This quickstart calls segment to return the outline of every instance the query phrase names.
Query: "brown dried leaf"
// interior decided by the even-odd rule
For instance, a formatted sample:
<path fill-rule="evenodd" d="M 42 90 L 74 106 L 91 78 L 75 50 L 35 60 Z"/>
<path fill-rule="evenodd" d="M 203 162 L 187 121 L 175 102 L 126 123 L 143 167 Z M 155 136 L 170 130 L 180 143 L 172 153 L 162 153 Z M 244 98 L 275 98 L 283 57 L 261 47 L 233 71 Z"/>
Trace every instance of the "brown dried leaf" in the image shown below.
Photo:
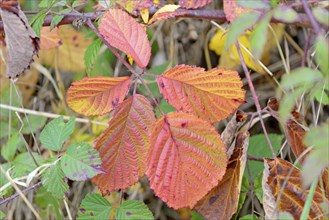
<path fill-rule="evenodd" d="M 284 160 L 279 158 L 273 159 L 265 159 L 265 166 L 263 182 L 263 189 L 266 195 L 267 195 L 268 191 L 266 188 L 266 183 L 270 187 L 272 194 L 276 201 L 276 205 L 277 211 L 284 212 L 289 212 L 295 219 L 299 219 L 304 207 L 307 196 L 309 192 L 309 189 L 303 190 L 302 180 L 301 173 L 299 169 L 295 167 L 290 163 Z M 327 206 L 329 202 L 328 198 L 324 198 L 320 186 L 318 186 L 315 191 L 312 202 L 308 219 L 325 219 L 325 214 L 321 208 L 324 202 Z M 264 205 L 267 219 L 271 219 L 274 217 Z M 268 196 L 265 196 L 264 197 L 264 204 L 270 204 L 267 200 Z M 269 202 L 272 206 L 270 211 L 273 211 L 273 201 Z"/>
<path fill-rule="evenodd" d="M 226 126 L 224 130 L 221 134 L 221 137 L 223 141 L 227 147 L 228 148 L 230 147 L 237 130 L 241 127 L 246 120 L 247 116 L 243 111 L 239 110 L 237 110 L 231 118 L 229 122 Z M 230 157 L 230 155 L 227 156 Z"/>
<path fill-rule="evenodd" d="M 212 189 L 209 193 L 198 202 L 194 209 L 206 218 L 209 219 L 230 219 L 237 209 L 239 200 L 241 186 L 242 176 L 243 175 L 246 161 L 246 156 L 247 149 L 249 142 L 249 133 L 247 131 L 238 133 L 235 143 L 235 148 L 233 153 L 229 161 L 228 165 L 227 170 L 223 178 L 216 187 Z"/>
<path fill-rule="evenodd" d="M 39 49 L 39 39 L 29 24 L 27 18 L 23 12 L 21 11 L 17 0 L 2 0 L 0 3 L 0 13 L 1 19 L 4 25 L 4 31 L 6 35 L 5 39 L 6 43 L 7 63 L 6 74 L 8 78 L 12 78 L 14 79 L 24 72 L 27 69 L 29 69 L 30 65 L 33 60 L 33 56 L 37 54 Z"/>
<path fill-rule="evenodd" d="M 303 151 L 307 149 L 307 146 L 304 145 L 303 140 L 305 136 L 306 131 L 305 127 L 298 122 L 294 119 L 288 119 L 286 123 L 285 128 L 286 132 L 287 140 L 290 146 L 296 157 L 299 157 L 303 152 Z M 302 161 L 303 161 L 306 155 L 304 155 L 302 159 Z"/>

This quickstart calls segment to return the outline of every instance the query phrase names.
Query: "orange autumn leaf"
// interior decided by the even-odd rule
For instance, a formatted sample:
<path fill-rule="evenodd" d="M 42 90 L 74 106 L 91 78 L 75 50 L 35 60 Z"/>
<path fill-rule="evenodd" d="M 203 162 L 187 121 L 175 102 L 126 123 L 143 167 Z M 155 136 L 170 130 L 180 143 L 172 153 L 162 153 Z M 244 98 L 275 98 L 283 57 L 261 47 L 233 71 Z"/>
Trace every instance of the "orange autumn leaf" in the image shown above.
<path fill-rule="evenodd" d="M 177 209 L 185 207 L 193 208 L 198 201 L 221 180 L 225 172 L 227 163 L 226 148 L 215 128 L 205 121 L 200 119 L 193 115 L 180 112 L 172 112 L 158 119 L 152 131 L 150 142 L 150 148 L 148 156 L 146 173 L 150 182 L 150 187 L 155 191 L 153 192 L 170 207 Z"/>
<path fill-rule="evenodd" d="M 133 58 L 136 62 L 139 67 L 144 68 L 148 65 L 150 59 L 151 53 L 151 47 L 145 31 L 142 26 L 138 23 L 128 14 L 122 10 L 118 9 L 110 9 L 104 13 L 104 14 L 98 28 L 101 34 L 110 45 L 122 51 Z"/>
<path fill-rule="evenodd" d="M 247 154 L 247 149 L 249 142 L 249 132 L 239 132 L 237 136 L 233 153 L 228 163 L 227 169 L 225 174 L 223 178 L 216 187 L 211 190 L 205 197 L 200 200 L 194 208 L 200 214 L 207 219 L 223 219 L 221 220 L 231 219 L 232 215 L 237 211 L 239 200 L 242 178 L 244 172 Z"/>
<path fill-rule="evenodd" d="M 123 101 L 129 90 L 130 82 L 130 77 L 120 77 L 116 78 L 104 77 L 88 77 L 72 83 L 67 92 L 67 102 L 70 108 L 77 112 L 86 116 L 98 115 L 102 115 L 108 113 L 115 107 Z"/>
<path fill-rule="evenodd" d="M 155 122 L 155 118 L 151 104 L 143 95 L 134 95 L 123 102 L 117 107 L 107 129 L 103 133 L 96 142 L 94 147 L 100 154 L 102 161 L 102 166 L 106 172 L 105 174 L 100 174 L 93 178 L 93 181 L 104 195 L 114 190 L 124 189 L 134 184 L 138 181 L 138 178 L 144 176 L 146 168 L 146 160 L 151 130 Z"/>
<path fill-rule="evenodd" d="M 304 190 L 302 183 L 301 171 L 292 164 L 280 158 L 273 159 L 265 159 L 265 167 L 263 177 L 263 187 L 265 195 L 263 201 L 266 214 L 268 218 L 276 216 L 278 212 L 288 212 L 296 219 L 300 219 L 300 216 L 303 211 L 309 190 L 310 189 Z M 309 214 L 308 219 L 326 219 L 328 213 L 325 214 L 322 209 L 322 205 L 329 206 L 329 200 L 324 195 L 319 184 L 314 193 Z M 274 201 L 269 199 L 271 195 Z"/>
<path fill-rule="evenodd" d="M 206 71 L 202 68 L 184 65 L 179 65 L 168 70 L 159 77 L 158 76 L 157 81 L 160 91 L 172 106 L 174 106 L 178 111 L 182 111 L 188 113 L 192 113 L 203 119 L 208 121 L 211 123 L 217 122 L 226 118 L 243 103 L 244 103 L 245 91 L 241 89 L 242 85 L 242 82 L 237 71 L 232 70 L 228 70 L 216 68 Z"/>
<path fill-rule="evenodd" d="M 213 1 L 211 0 L 180 0 L 179 3 L 180 6 L 184 8 L 190 9 L 194 9 L 198 8 L 203 7 L 211 3 Z"/>
<path fill-rule="evenodd" d="M 41 31 L 40 48 L 41 50 L 45 50 L 54 48 L 60 46 L 62 43 L 60 37 L 59 38 L 58 28 L 56 27 L 52 30 L 50 32 L 50 27 L 43 27 Z"/>

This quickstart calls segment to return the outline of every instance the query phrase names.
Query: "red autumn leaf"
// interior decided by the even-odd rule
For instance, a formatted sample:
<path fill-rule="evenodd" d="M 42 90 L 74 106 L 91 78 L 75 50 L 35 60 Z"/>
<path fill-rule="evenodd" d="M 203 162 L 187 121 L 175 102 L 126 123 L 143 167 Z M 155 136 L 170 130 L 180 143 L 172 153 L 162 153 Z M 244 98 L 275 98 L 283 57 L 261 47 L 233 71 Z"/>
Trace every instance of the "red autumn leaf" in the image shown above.
<path fill-rule="evenodd" d="M 178 10 L 180 6 L 178 5 L 168 4 L 159 9 L 152 17 L 149 21 L 148 23 L 149 25 L 161 20 L 164 20 L 178 16 L 184 15 L 188 13 L 185 11 L 177 11 L 177 8 Z"/>
<path fill-rule="evenodd" d="M 263 199 L 267 218 L 265 219 L 274 219 L 272 217 L 276 216 L 278 212 L 288 212 L 296 219 L 300 219 L 300 216 L 303 211 L 307 197 L 310 191 L 309 189 L 303 190 L 301 171 L 292 164 L 280 158 L 276 158 L 274 159 L 265 159 L 264 163 L 265 167 L 263 177 L 263 182 L 262 182 L 265 195 Z M 321 206 L 328 207 L 329 201 L 324 195 L 319 184 L 316 188 L 312 200 L 308 219 L 325 219 L 328 217 L 328 213 L 325 214 Z M 268 199 L 271 197 L 272 195 L 272 199 Z"/>
<path fill-rule="evenodd" d="M 171 207 L 175 209 L 186 207 L 192 208 L 208 191 L 218 184 L 218 181 L 221 180 L 225 172 L 227 163 L 226 148 L 215 128 L 205 121 L 200 119 L 193 115 L 180 112 L 172 112 L 158 119 L 152 131 L 150 145 L 146 175 L 148 176 L 150 183 L 150 187 L 154 190 L 155 194 L 159 197 Z"/>
<path fill-rule="evenodd" d="M 252 9 L 242 7 L 237 4 L 236 0 L 223 0 L 223 7 L 225 15 L 228 21 L 233 22 L 233 20 L 234 20 L 242 14 L 248 12 L 252 11 Z"/>
<path fill-rule="evenodd" d="M 184 8 L 190 9 L 194 9 L 202 7 L 209 4 L 213 1 L 211 0 L 179 0 L 179 5 Z"/>
<path fill-rule="evenodd" d="M 239 132 L 237 136 L 233 153 L 228 163 L 227 169 L 225 174 L 223 178 L 216 187 L 211 190 L 206 196 L 199 201 L 195 207 L 195 210 L 207 219 L 231 219 L 232 215 L 237 211 L 238 206 L 243 173 L 244 172 L 247 155 L 247 149 L 249 142 L 249 132 Z"/>
<path fill-rule="evenodd" d="M 134 184 L 138 181 L 138 178 L 144 176 L 146 168 L 146 163 L 147 153 L 149 145 L 149 141 L 151 130 L 155 122 L 155 118 L 151 104 L 143 95 L 134 95 L 120 104 L 116 109 L 107 129 L 103 133 L 99 139 L 95 142 L 95 149 L 97 149 L 103 162 L 102 166 L 107 173 L 98 175 L 92 179 L 93 181 L 104 195 L 114 190 L 124 189 Z"/>
<path fill-rule="evenodd" d="M 104 13 L 103 17 L 99 25 L 99 29 L 100 33 L 104 36 L 105 40 L 112 46 L 124 52 L 133 58 L 139 67 L 144 68 L 148 65 L 150 59 L 151 53 L 151 49 L 150 44 L 145 31 L 142 26 L 135 21 L 130 15 L 123 11 L 119 9 L 110 9 Z"/>
<path fill-rule="evenodd" d="M 202 68 L 183 65 L 179 65 L 167 71 L 160 77 L 157 80 L 160 91 L 168 101 L 172 105 L 178 110 L 188 113 L 192 113 L 212 123 L 219 121 L 226 118 L 244 102 L 245 91 L 241 89 L 242 85 L 241 79 L 236 71 L 216 68 L 206 71 Z"/>
<path fill-rule="evenodd" d="M 109 112 L 120 103 L 123 101 L 129 90 L 130 82 L 130 77 L 120 77 L 116 78 L 104 77 L 87 77 L 80 80 L 71 84 L 71 85 L 67 92 L 67 102 L 70 108 L 77 112 L 86 116 L 99 115 L 105 114 Z"/>

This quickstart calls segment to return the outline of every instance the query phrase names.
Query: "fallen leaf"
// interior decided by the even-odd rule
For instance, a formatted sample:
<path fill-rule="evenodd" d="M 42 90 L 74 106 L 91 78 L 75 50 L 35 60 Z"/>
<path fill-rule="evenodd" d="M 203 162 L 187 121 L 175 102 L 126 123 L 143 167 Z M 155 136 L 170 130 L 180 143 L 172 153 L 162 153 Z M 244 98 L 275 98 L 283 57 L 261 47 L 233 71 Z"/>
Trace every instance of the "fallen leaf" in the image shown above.
<path fill-rule="evenodd" d="M 230 219 L 237 210 L 240 194 L 242 179 L 245 167 L 247 156 L 247 151 L 249 140 L 249 132 L 239 132 L 236 138 L 234 151 L 228 163 L 227 169 L 225 174 L 223 178 L 216 187 L 211 190 L 207 195 L 200 200 L 194 208 L 200 214 L 207 219 L 214 219 L 223 220 Z"/>
<path fill-rule="evenodd" d="M 39 56 L 39 62 L 43 64 L 49 65 L 53 68 L 57 66 L 61 71 L 70 72 L 84 72 L 85 70 L 84 59 L 84 55 L 87 48 L 92 40 L 87 38 L 80 32 L 76 30 L 70 25 L 63 25 L 58 27 L 59 38 L 61 39 L 62 44 L 58 47 L 47 50 L 41 50 Z"/>
<path fill-rule="evenodd" d="M 280 158 L 276 158 L 274 159 L 265 159 L 265 166 L 263 180 L 263 187 L 267 185 L 270 189 L 275 200 L 276 204 L 276 211 L 283 212 L 287 212 L 291 214 L 295 219 L 299 219 L 304 207 L 309 191 L 309 189 L 305 190 L 303 188 L 301 171 L 292 164 Z M 324 219 L 329 216 L 328 213 L 324 213 L 321 207 L 323 203 L 329 206 L 329 200 L 323 196 L 320 185 L 318 185 L 314 193 L 312 201 L 308 218 L 311 219 Z M 273 206 L 273 202 L 271 202 L 272 212 L 268 212 L 269 209 L 265 209 L 266 215 L 269 220 L 274 216 L 271 214 L 275 211 Z M 263 204 L 267 203 L 268 196 L 264 196 Z M 264 192 L 267 190 L 263 188 Z"/>
<path fill-rule="evenodd" d="M 43 27 L 41 31 L 40 48 L 42 50 L 52 49 L 53 48 L 58 47 L 62 44 L 59 36 L 58 29 L 57 27 L 50 31 L 50 27 Z"/>

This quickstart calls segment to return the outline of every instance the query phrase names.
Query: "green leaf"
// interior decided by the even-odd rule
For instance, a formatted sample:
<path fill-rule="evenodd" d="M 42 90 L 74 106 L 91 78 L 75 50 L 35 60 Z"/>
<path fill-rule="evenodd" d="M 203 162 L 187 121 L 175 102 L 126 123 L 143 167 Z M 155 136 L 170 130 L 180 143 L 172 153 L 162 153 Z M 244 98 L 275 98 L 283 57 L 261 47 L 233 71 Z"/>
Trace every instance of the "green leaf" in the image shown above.
<path fill-rule="evenodd" d="M 279 219 L 286 220 L 294 220 L 294 217 L 288 212 L 279 212 Z"/>
<path fill-rule="evenodd" d="M 259 220 L 261 219 L 257 217 L 257 216 L 253 214 L 249 214 L 247 215 L 246 215 L 240 218 L 240 220 Z"/>
<path fill-rule="evenodd" d="M 41 0 L 39 4 L 38 5 L 39 8 L 47 8 L 51 7 L 54 1 L 55 0 Z"/>
<path fill-rule="evenodd" d="M 313 7 L 312 10 L 312 12 L 317 21 L 326 26 L 329 26 L 329 13 L 326 9 L 319 7 Z"/>
<path fill-rule="evenodd" d="M 311 86 L 315 83 L 322 80 L 323 78 L 321 72 L 309 68 L 303 67 L 302 67 L 292 71 L 290 74 L 287 74 L 283 76 L 281 82 L 281 86 L 286 89 L 289 89 L 298 87 L 302 87 L 306 86 L 307 87 Z"/>
<path fill-rule="evenodd" d="M 263 201 L 263 193 L 262 182 L 263 172 L 260 172 L 256 178 L 254 182 L 254 192 L 256 196 L 260 202 L 261 204 Z"/>
<path fill-rule="evenodd" d="M 62 219 L 61 210 L 61 205 L 59 200 L 57 199 L 43 187 L 40 187 L 35 196 L 35 203 L 38 207 L 38 208 L 43 219 Z M 50 217 L 55 216 L 52 218 Z"/>
<path fill-rule="evenodd" d="M 260 16 L 260 13 L 254 12 L 245 12 L 247 13 L 243 13 L 242 15 L 235 19 L 230 28 L 227 34 L 227 39 L 225 45 L 225 50 L 227 50 L 229 48 L 238 40 L 239 36 L 243 34 L 246 30 L 250 28 L 256 23 Z"/>
<path fill-rule="evenodd" d="M 311 88 L 312 84 L 308 84 L 303 87 L 295 89 L 292 93 L 289 93 L 283 97 L 280 104 L 279 113 L 280 119 L 285 122 L 288 118 L 295 105 L 297 99 L 304 93 L 309 89 Z"/>
<path fill-rule="evenodd" d="M 65 175 L 62 169 L 61 168 L 59 163 L 56 163 L 56 164 L 48 168 L 48 169 L 42 176 L 42 183 L 46 190 L 51 193 L 54 197 L 59 199 L 63 199 L 64 195 L 64 193 L 68 191 L 69 190 L 69 186 L 68 185 L 64 180 Z"/>
<path fill-rule="evenodd" d="M 329 57 L 329 46 L 328 41 L 321 35 L 316 38 L 315 48 L 316 47 L 315 59 L 317 63 L 318 64 L 319 64 L 321 72 L 323 73 L 324 77 L 327 77 L 327 81 L 328 81 L 329 75 L 329 61 L 328 63 Z"/>
<path fill-rule="evenodd" d="M 164 114 L 168 114 L 167 113 L 176 111 L 176 109 L 165 100 L 163 98 L 160 103 L 160 107 Z M 161 114 L 158 108 L 155 108 L 155 113 L 157 117 L 160 117 Z"/>
<path fill-rule="evenodd" d="M 48 9 L 43 9 L 45 10 L 42 10 L 37 14 L 32 17 L 31 22 L 30 22 L 33 29 L 38 37 L 40 37 L 41 29 L 44 22 L 45 17 L 46 18 Z"/>
<path fill-rule="evenodd" d="M 89 73 L 92 69 L 94 64 L 97 57 L 102 44 L 102 41 L 100 39 L 96 39 L 90 44 L 86 50 L 85 55 L 84 53 L 84 58 L 86 69 L 87 72 Z"/>
<path fill-rule="evenodd" d="M 303 183 L 305 187 L 307 187 L 320 176 L 324 168 L 329 165 L 329 156 L 328 158 L 329 152 L 329 139 L 327 138 L 329 133 L 329 124 L 325 122 L 321 126 L 313 127 L 312 126 L 305 136 L 304 141 L 307 146 L 314 146 L 314 150 L 309 154 L 305 160 L 304 165 L 302 171 Z"/>
<path fill-rule="evenodd" d="M 24 145 L 24 143 L 21 138 L 19 134 L 19 133 L 14 132 L 16 133 L 13 133 L 11 137 L 10 137 L 5 145 L 1 147 L 1 156 L 7 161 L 12 161 L 14 158 L 17 148 Z"/>
<path fill-rule="evenodd" d="M 240 1 L 236 1 L 238 5 L 245 8 L 261 10 L 265 10 L 270 8 L 270 6 L 269 2 L 260 0 L 244 0 Z"/>
<path fill-rule="evenodd" d="M 250 137 L 248 151 L 248 155 L 254 156 L 260 158 L 268 157 L 272 157 L 272 154 L 265 136 L 264 134 L 257 134 L 259 135 L 254 135 Z M 249 160 L 248 165 L 250 170 L 252 181 L 255 181 L 256 177 L 263 171 L 264 167 L 264 163 L 256 161 Z M 283 135 L 272 134 L 268 134 L 269 138 L 272 145 L 274 149 L 275 153 L 278 153 L 281 146 L 282 138 L 283 140 Z M 247 168 L 244 174 L 245 177 L 248 177 Z"/>
<path fill-rule="evenodd" d="M 323 105 L 329 105 L 329 97 L 327 93 L 328 90 L 329 92 L 329 83 L 327 80 L 325 86 L 322 81 L 318 83 L 311 89 L 310 94 L 310 99 L 313 100 L 315 99 L 316 100 Z"/>
<path fill-rule="evenodd" d="M 268 13 L 266 17 L 265 17 L 257 24 L 252 32 L 250 39 L 250 43 L 252 51 L 252 53 L 256 59 L 260 59 L 266 44 L 267 43 L 268 27 L 269 21 L 270 23 L 271 15 L 269 14 Z"/>
<path fill-rule="evenodd" d="M 61 160 L 61 165 L 62 169 L 67 177 L 72 180 L 79 181 L 86 180 L 91 178 L 98 174 L 103 172 L 101 166 L 102 162 L 97 151 L 90 146 L 89 144 L 85 143 L 75 143 L 77 144 L 70 145 L 63 156 Z"/>
<path fill-rule="evenodd" d="M 152 213 L 144 203 L 139 201 L 133 200 L 129 200 L 124 202 L 123 202 L 118 209 L 116 209 L 115 215 L 116 219 L 135 220 L 143 219 L 144 220 L 149 220 L 147 219 L 153 220 L 154 218 Z"/>
<path fill-rule="evenodd" d="M 54 151 L 58 151 L 61 150 L 63 144 L 69 137 L 72 133 L 74 129 L 74 125 L 75 119 L 71 117 L 67 123 L 65 123 L 63 118 L 62 116 L 55 119 L 48 123 L 42 131 L 40 135 L 40 140 L 43 145 L 47 148 Z"/>
<path fill-rule="evenodd" d="M 0 219 L 4 219 L 6 215 L 1 211 L 0 212 Z"/>
<path fill-rule="evenodd" d="M 77 219 L 80 220 L 92 220 L 105 219 L 109 219 L 110 214 L 112 210 L 111 204 L 104 198 L 99 194 L 93 193 L 91 193 L 86 196 L 82 201 L 81 205 L 80 206 L 80 211 L 79 215 Z"/>
<path fill-rule="evenodd" d="M 204 220 L 204 218 L 199 214 L 195 211 L 193 210 L 191 213 L 191 220 Z"/>
<path fill-rule="evenodd" d="M 27 152 L 26 152 L 19 154 L 13 161 L 14 168 L 13 169 L 10 173 L 12 177 L 18 177 L 26 175 L 32 171 L 37 168 L 37 167 L 32 158 L 32 156 L 34 157 L 36 161 L 39 165 L 43 162 L 43 158 L 38 154 L 33 152 L 31 157 L 31 155 Z"/>
<path fill-rule="evenodd" d="M 24 117 L 23 122 L 23 126 L 22 133 L 24 134 L 28 134 L 35 133 L 36 131 L 44 126 L 46 122 L 47 118 L 45 117 L 34 115 L 28 115 L 26 119 L 26 117 Z"/>
<path fill-rule="evenodd" d="M 290 23 L 294 22 L 298 20 L 298 16 L 297 12 L 290 7 L 283 5 L 282 6 L 276 7 L 273 12 L 273 17 L 278 20 L 283 22 Z"/>

